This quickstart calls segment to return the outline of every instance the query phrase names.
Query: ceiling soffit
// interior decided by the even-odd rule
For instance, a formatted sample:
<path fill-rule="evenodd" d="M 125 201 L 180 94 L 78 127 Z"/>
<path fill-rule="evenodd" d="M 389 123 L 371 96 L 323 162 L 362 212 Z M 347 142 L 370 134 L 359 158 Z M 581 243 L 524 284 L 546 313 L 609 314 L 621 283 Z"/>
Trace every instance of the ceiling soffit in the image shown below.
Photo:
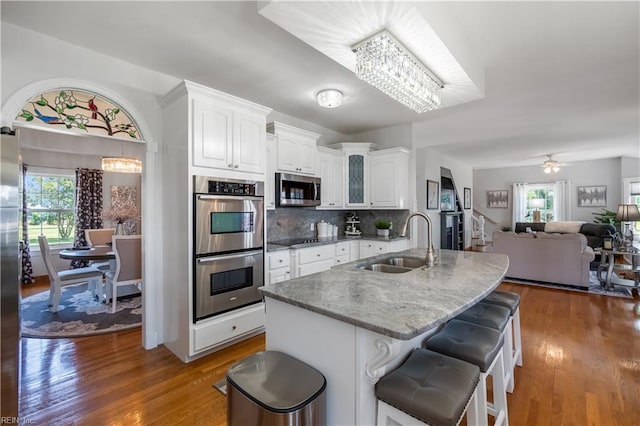
<path fill-rule="evenodd" d="M 286 2 L 273 1 L 266 3 L 258 2 L 258 13 L 353 72 L 356 70 L 356 58 L 351 49 L 352 46 L 383 29 L 387 29 L 393 35 L 437 76 L 444 82 L 442 108 L 460 104 L 483 98 L 484 94 L 480 88 L 484 86 L 483 82 L 474 82 L 417 9 L 409 3 L 387 2 L 333 2 L 329 1 L 299 2 Z"/>

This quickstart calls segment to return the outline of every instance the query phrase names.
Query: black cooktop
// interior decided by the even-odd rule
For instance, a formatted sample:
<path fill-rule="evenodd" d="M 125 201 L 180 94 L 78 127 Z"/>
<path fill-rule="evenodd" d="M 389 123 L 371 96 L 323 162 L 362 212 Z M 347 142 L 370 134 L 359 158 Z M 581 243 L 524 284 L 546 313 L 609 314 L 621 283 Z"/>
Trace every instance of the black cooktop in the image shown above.
<path fill-rule="evenodd" d="M 304 244 L 313 243 L 321 241 L 319 238 L 309 237 L 311 238 L 297 238 L 281 240 L 273 241 L 269 243 L 280 245 L 289 246 Z"/>

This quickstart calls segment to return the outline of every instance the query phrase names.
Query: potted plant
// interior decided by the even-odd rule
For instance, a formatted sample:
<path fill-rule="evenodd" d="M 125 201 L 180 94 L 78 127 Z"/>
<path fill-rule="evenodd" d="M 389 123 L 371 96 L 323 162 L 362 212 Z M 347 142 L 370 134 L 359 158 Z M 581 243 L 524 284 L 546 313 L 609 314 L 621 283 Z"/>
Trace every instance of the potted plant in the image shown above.
<path fill-rule="evenodd" d="M 377 235 L 379 236 L 388 237 L 389 235 L 389 231 L 392 225 L 392 222 L 384 220 L 379 220 L 375 222 L 375 226 L 377 230 Z"/>

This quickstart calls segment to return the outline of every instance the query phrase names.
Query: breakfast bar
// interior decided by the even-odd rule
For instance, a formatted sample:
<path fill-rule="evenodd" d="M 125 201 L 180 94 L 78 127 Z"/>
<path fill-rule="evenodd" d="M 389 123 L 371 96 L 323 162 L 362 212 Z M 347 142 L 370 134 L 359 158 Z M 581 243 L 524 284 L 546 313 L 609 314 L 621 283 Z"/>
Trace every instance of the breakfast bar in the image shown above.
<path fill-rule="evenodd" d="M 324 374 L 327 380 L 327 423 L 333 425 L 373 425 L 376 421 L 374 385 L 383 375 L 397 367 L 412 349 L 419 346 L 425 337 L 437 331 L 438 327 L 484 298 L 500 284 L 508 268 L 507 255 L 462 251 L 438 250 L 436 265 L 427 268 L 423 266 L 406 269 L 400 273 L 378 272 L 386 268 L 376 267 L 397 259 L 425 259 L 426 249 L 417 248 L 395 253 L 390 253 L 334 267 L 331 270 L 263 287 L 266 305 L 266 349 L 284 352 L 314 367 Z"/>

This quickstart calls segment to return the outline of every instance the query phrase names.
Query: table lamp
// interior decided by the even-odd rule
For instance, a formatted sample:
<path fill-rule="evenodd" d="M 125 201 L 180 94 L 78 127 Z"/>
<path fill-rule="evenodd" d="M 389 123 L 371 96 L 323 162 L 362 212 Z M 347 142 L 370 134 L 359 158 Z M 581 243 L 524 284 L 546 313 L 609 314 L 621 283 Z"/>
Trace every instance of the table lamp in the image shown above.
<path fill-rule="evenodd" d="M 545 200 L 543 199 L 530 199 L 529 202 L 529 207 L 535 209 L 533 212 L 533 222 L 540 222 L 541 220 L 539 208 L 543 208 L 545 204 Z"/>
<path fill-rule="evenodd" d="M 627 251 L 632 251 L 633 237 L 631 222 L 640 221 L 640 212 L 637 205 L 633 204 L 619 204 L 615 219 L 616 221 L 620 221 L 623 228 L 624 250 Z"/>

